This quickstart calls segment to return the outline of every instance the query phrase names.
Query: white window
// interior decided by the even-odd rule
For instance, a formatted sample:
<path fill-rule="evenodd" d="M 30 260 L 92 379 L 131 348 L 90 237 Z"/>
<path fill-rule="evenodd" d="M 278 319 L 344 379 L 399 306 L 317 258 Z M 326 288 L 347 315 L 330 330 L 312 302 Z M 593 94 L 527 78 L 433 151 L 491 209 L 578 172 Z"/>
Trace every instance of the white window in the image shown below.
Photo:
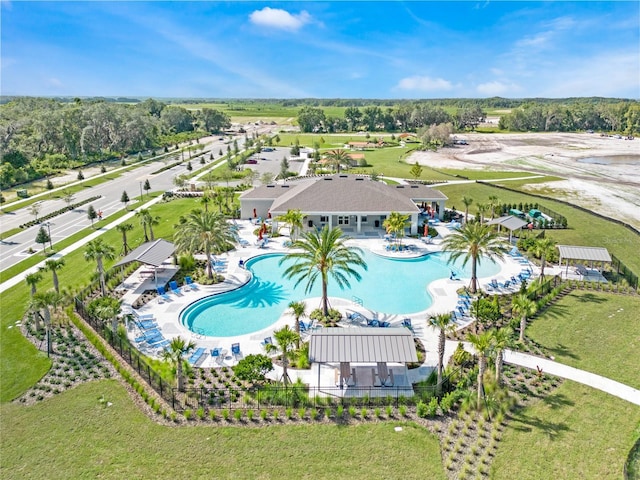
<path fill-rule="evenodd" d="M 324 223 L 328 222 L 328 216 L 320 216 L 320 222 Z"/>
<path fill-rule="evenodd" d="M 338 224 L 341 225 L 349 225 L 349 216 L 338 216 Z"/>
<path fill-rule="evenodd" d="M 367 216 L 362 216 L 361 219 L 361 223 L 367 223 Z"/>

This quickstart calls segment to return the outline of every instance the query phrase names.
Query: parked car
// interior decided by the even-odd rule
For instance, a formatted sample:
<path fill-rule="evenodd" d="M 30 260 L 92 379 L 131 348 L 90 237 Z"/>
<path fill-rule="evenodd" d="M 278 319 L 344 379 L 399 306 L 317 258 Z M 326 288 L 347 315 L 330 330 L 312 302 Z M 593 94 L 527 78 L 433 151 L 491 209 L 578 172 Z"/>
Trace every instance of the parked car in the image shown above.
<path fill-rule="evenodd" d="M 256 159 L 249 159 L 244 163 L 249 164 L 257 164 L 258 162 L 258 160 Z"/>

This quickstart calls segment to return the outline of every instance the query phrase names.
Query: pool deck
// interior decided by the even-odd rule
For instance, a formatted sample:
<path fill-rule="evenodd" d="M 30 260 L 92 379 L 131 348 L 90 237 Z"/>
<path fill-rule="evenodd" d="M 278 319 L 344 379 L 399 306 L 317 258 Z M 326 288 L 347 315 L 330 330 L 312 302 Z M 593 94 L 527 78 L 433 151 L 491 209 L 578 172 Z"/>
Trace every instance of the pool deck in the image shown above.
<path fill-rule="evenodd" d="M 230 337 L 209 337 L 192 332 L 180 323 L 178 319 L 181 311 L 196 300 L 240 287 L 250 280 L 250 273 L 239 265 L 240 258 L 245 262 L 250 258 L 268 253 L 283 253 L 290 250 L 282 244 L 290 238 L 285 236 L 270 239 L 264 248 L 257 245 L 253 231 L 255 227 L 248 221 L 238 221 L 240 237 L 245 246 L 217 257 L 226 264 L 226 270 L 220 273 L 226 278 L 224 282 L 214 285 L 199 285 L 193 290 L 183 285 L 179 294 L 168 292 L 168 301 L 157 297 L 136 311 L 138 315 L 152 314 L 164 338 L 170 340 L 178 336 L 193 341 L 197 347 L 205 348 L 207 353 L 197 362 L 198 367 L 208 368 L 235 365 L 239 359 L 249 354 L 265 353 L 263 341 L 285 325 L 294 325 L 294 317 L 287 310 L 275 323 L 264 329 L 245 335 Z M 428 287 L 434 301 L 429 309 L 409 315 L 393 315 L 376 312 L 345 298 L 330 297 L 331 308 L 337 308 L 345 316 L 354 311 L 359 312 L 367 317 L 389 322 L 393 326 L 401 326 L 403 318 L 410 318 L 415 332 L 415 336 L 421 339 L 426 349 L 426 357 L 423 366 L 407 373 L 407 382 L 411 383 L 427 377 L 437 364 L 437 350 L 438 332 L 434 328 L 427 326 L 426 320 L 430 315 L 449 312 L 456 309 L 458 298 L 457 290 L 467 285 L 465 280 L 452 280 L 448 278 L 432 282 Z M 399 252 L 389 252 L 385 248 L 388 243 L 381 234 L 378 238 L 366 235 L 351 238 L 350 243 L 377 254 L 394 258 L 410 258 L 441 251 L 441 239 L 452 232 L 445 226 L 435 226 L 440 235 L 430 243 L 425 243 L 419 239 L 404 238 L 402 244 L 414 246 L 411 250 Z M 123 298 L 123 312 L 130 312 L 132 303 L 146 290 L 155 290 L 155 280 L 140 272 L 150 269 L 142 266 L 120 286 L 125 292 Z M 498 262 L 502 269 L 495 276 L 479 279 L 482 290 L 489 291 L 489 282 L 495 278 L 500 284 L 530 267 L 537 274 L 537 269 L 505 254 L 505 259 Z M 310 371 L 290 371 L 293 382 L 298 376 L 307 383 L 317 384 L 318 372 L 315 368 Z M 321 385 L 331 385 L 334 381 L 335 367 L 324 364 L 321 369 Z M 167 264 L 159 271 L 157 283 L 163 286 L 173 275 L 177 267 Z M 140 335 L 140 330 L 131 322 L 126 326 L 131 340 Z M 307 299 L 307 312 L 320 306 L 320 297 Z M 210 352 L 214 348 L 222 348 L 224 357 L 215 361 Z M 241 351 L 239 356 L 230 355 L 232 343 L 239 343 Z M 445 358 L 453 354 L 454 344 L 447 342 Z M 143 352 L 150 355 L 158 355 L 158 350 L 141 348 Z M 282 375 L 281 369 L 276 368 L 271 376 L 275 378 Z M 347 328 L 353 324 L 343 320 L 340 324 Z M 461 328 L 470 323 L 470 319 L 457 325 Z M 500 290 L 494 293 L 506 293 Z"/>

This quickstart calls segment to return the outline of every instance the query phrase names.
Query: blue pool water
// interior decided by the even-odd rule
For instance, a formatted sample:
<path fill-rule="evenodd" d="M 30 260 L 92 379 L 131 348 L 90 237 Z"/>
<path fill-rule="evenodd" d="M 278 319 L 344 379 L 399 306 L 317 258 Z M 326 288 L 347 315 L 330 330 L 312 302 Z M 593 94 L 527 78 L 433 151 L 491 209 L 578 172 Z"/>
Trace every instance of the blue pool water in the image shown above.
<path fill-rule="evenodd" d="M 251 281 L 239 289 L 199 300 L 184 309 L 180 316 L 181 322 L 192 331 L 209 336 L 228 337 L 247 334 L 264 329 L 276 322 L 285 311 L 290 302 L 321 296 L 321 284 L 317 284 L 309 294 L 304 293 L 306 281 L 294 288 L 295 281 L 283 278 L 282 273 L 288 264 L 279 265 L 282 254 L 268 254 L 248 260 L 245 265 L 253 274 Z M 329 280 L 328 291 L 330 297 L 341 297 L 350 300 L 354 297 L 362 299 L 364 307 L 374 311 L 392 314 L 409 314 L 422 311 L 430 307 L 433 301 L 427 290 L 427 285 L 437 279 L 448 278 L 451 270 L 457 271 L 461 285 L 467 284 L 464 279 L 470 279 L 470 263 L 463 269 L 460 261 L 448 266 L 446 253 L 435 253 L 415 259 L 391 259 L 377 255 L 365 250 L 363 255 L 368 267 L 367 271 L 359 270 L 363 276 L 360 282 L 350 278 L 351 289 L 341 290 L 334 281 Z M 495 262 L 484 260 L 478 269 L 478 277 L 494 276 L 500 269 Z M 310 310 L 320 305 L 308 305 Z"/>

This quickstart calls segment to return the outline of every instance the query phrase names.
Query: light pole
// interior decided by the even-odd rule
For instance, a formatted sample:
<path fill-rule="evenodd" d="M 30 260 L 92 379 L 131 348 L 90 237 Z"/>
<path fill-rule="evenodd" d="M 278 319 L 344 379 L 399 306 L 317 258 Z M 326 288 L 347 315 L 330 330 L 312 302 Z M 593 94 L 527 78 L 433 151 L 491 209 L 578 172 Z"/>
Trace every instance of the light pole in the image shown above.
<path fill-rule="evenodd" d="M 50 247 L 53 251 L 52 243 L 52 239 L 50 229 L 50 222 L 46 222 L 44 225 L 47 227 L 49 239 Z"/>
<path fill-rule="evenodd" d="M 139 182 L 140 192 L 141 202 L 143 201 L 143 197 L 142 182 Z"/>

